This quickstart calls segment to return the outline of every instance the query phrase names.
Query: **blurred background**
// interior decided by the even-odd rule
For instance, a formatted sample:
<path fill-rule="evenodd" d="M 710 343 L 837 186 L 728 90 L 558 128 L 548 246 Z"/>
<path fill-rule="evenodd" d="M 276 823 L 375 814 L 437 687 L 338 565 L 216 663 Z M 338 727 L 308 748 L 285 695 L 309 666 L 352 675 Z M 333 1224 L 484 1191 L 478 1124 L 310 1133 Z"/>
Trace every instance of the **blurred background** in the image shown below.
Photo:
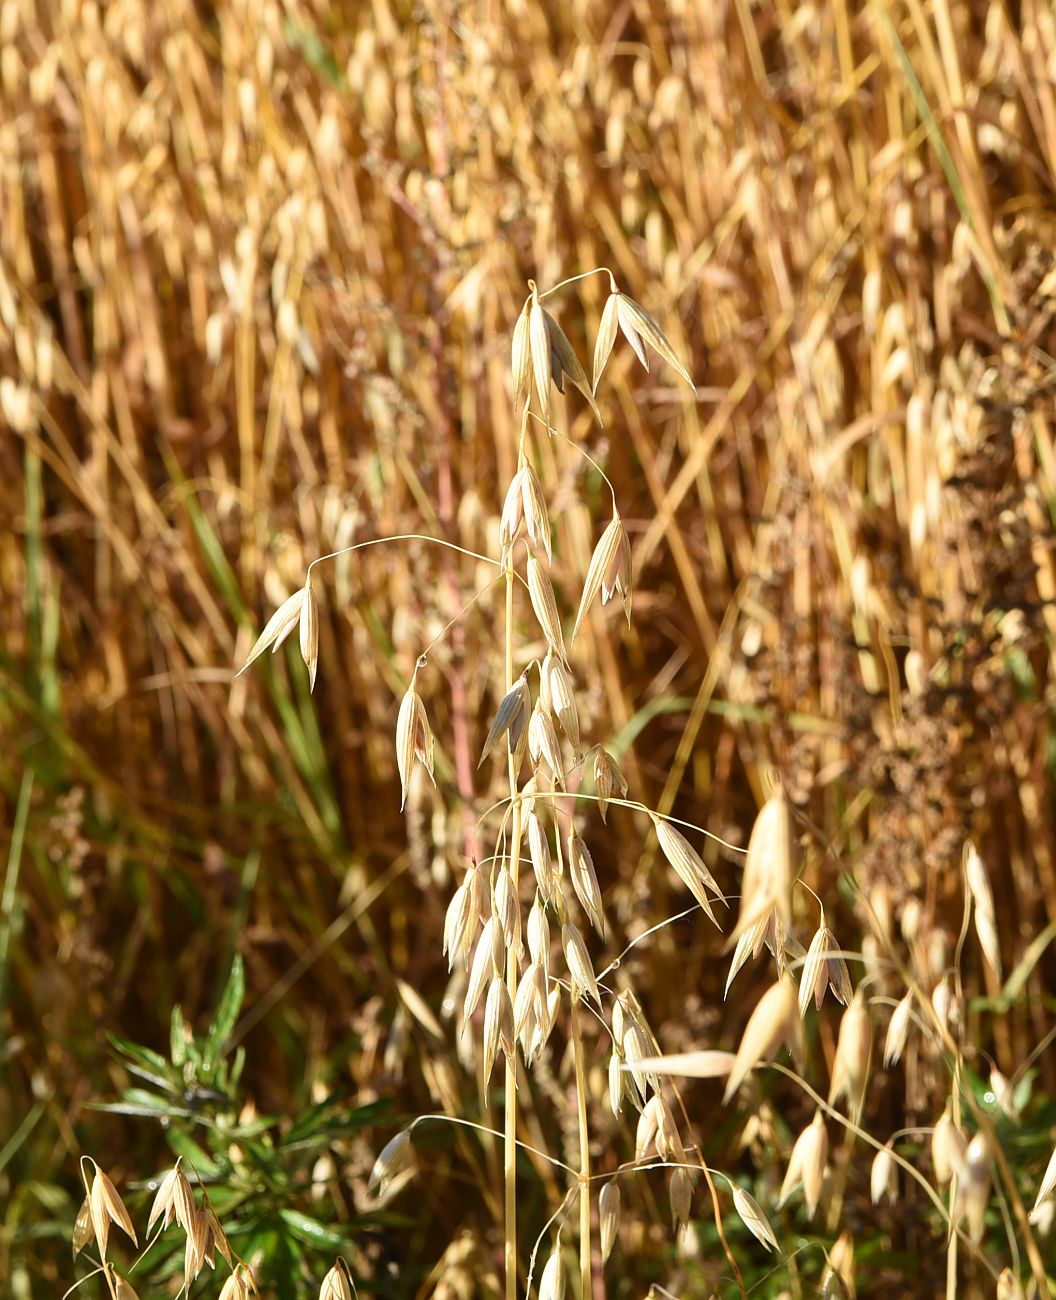
<path fill-rule="evenodd" d="M 0 1291 L 20 1297 L 57 1296 L 88 1268 L 69 1259 L 82 1153 L 95 1157 L 143 1214 L 146 1184 L 182 1153 L 215 1178 L 242 1253 L 261 1252 L 265 1295 L 306 1296 L 341 1251 L 367 1295 L 489 1295 L 501 1260 L 499 1153 L 446 1127 L 421 1130 L 418 1181 L 380 1208 L 365 1196 L 373 1155 L 410 1115 L 483 1112 L 445 1011 L 442 917 L 493 791 L 475 763 L 502 685 L 501 597 L 486 593 L 436 645 L 418 682 L 437 738 L 437 790 L 416 781 L 402 815 L 394 746 L 395 716 L 417 656 L 489 578 L 486 566 L 417 541 L 366 550 L 316 569 L 322 637 L 314 696 L 294 646 L 232 678 L 260 629 L 318 555 L 389 533 L 426 534 L 497 554 L 498 515 L 516 457 L 509 338 L 531 277 L 543 287 L 600 265 L 657 317 L 697 382 L 694 394 L 660 363 L 647 374 L 621 341 L 599 390 L 604 429 L 573 389 L 559 406 L 564 430 L 610 474 L 634 550 L 635 620 L 594 614 L 573 656 L 585 733 L 620 756 L 633 796 L 744 846 L 773 770 L 785 782 L 806 847 L 803 868 L 844 948 L 861 953 L 870 929 L 839 884 L 848 872 L 936 978 L 952 957 L 962 915 L 961 846 L 972 835 L 994 881 L 1007 984 L 966 950 L 964 1019 L 981 1079 L 993 1064 L 1021 1086 L 1024 1119 L 1011 1133 L 1028 1183 L 1051 1146 L 1056 1054 L 1029 1055 L 1053 1024 L 1056 865 L 1053 808 L 1056 194 L 1056 20 L 1049 5 L 887 0 L 459 4 L 1 0 L 0 32 Z M 749 965 L 723 1003 L 722 938 L 691 918 L 638 945 L 626 967 L 666 1050 L 732 1045 L 770 975 Z M 928 1294 L 946 1267 L 927 1199 L 911 1184 L 898 1208 L 871 1207 L 868 1159 L 847 1162 L 843 1221 L 857 1227 L 860 1294 Z M 728 1286 L 705 1199 L 695 1233 L 674 1246 L 661 1183 L 625 1192 L 626 1234 L 607 1295 L 641 1296 L 653 1280 L 689 1297 Z M 789 1143 L 812 1113 L 797 1090 L 764 1078 L 754 1130 L 705 1083 L 685 1090 L 709 1155 L 771 1203 Z M 640 824 L 618 809 L 592 831 L 593 857 L 624 939 L 686 905 Z M 537 451 L 555 529 L 555 586 L 567 618 L 609 507 L 603 482 L 556 440 Z M 935 1120 L 950 1089 L 942 1062 L 921 1055 L 873 1080 L 864 1122 L 879 1135 Z M 735 1242 L 762 1294 L 809 1293 L 831 1237 L 790 1208 L 777 1218 L 804 1254 L 776 1279 L 743 1231 Z M 558 1049 L 526 1123 L 557 1152 L 575 1139 L 570 1075 Z M 608 279 L 595 275 L 563 289 L 551 306 L 588 368 Z M 600 1034 L 593 1080 L 599 1161 L 628 1158 L 634 1139 L 607 1114 Z M 525 1165 L 523 1252 L 556 1204 L 555 1190 Z M 163 1246 L 142 1267 L 141 1295 L 174 1293 Z M 709 865 L 735 895 L 740 858 L 709 852 Z M 831 1058 L 836 1020 L 820 1019 L 819 1052 Z M 818 922 L 802 898 L 802 942 Z"/>

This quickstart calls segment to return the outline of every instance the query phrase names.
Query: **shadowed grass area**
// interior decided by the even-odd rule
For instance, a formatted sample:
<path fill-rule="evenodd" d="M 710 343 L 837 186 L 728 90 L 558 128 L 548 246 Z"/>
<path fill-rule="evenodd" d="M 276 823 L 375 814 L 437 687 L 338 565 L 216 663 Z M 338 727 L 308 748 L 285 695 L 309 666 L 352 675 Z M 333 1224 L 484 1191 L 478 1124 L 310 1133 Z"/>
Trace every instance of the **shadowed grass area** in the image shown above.
<path fill-rule="evenodd" d="M 168 1054 L 173 1006 L 204 1035 L 238 954 L 247 992 L 229 1041 L 246 1062 L 225 1103 L 231 1124 L 275 1116 L 272 1145 L 332 1094 L 364 1118 L 275 1191 L 268 1250 L 285 1258 L 283 1296 L 314 1294 L 338 1247 L 280 1212 L 338 1225 L 364 1295 L 495 1295 L 502 1258 L 500 1147 L 440 1124 L 415 1137 L 425 1176 L 380 1210 L 365 1189 L 375 1155 L 405 1116 L 438 1112 L 498 1123 L 460 1057 L 442 942 L 445 909 L 467 861 L 491 853 L 476 819 L 503 791 L 500 772 L 475 771 L 502 679 L 502 586 L 485 591 L 432 647 L 419 684 L 436 739 L 436 788 L 414 781 L 402 816 L 393 733 L 416 658 L 494 576 L 490 566 L 420 541 L 362 550 L 319 567 L 320 675 L 313 695 L 294 643 L 233 678 L 259 631 L 318 556 L 386 534 L 426 534 L 492 556 L 516 450 L 509 339 L 527 289 L 602 266 L 660 321 L 697 386 L 617 345 L 598 394 L 604 429 L 576 390 L 555 399 L 567 437 L 605 467 L 632 544 L 635 618 L 592 612 L 572 654 L 584 727 L 616 755 L 638 799 L 744 847 L 776 771 L 789 798 L 801 873 L 878 1005 L 864 1128 L 876 1137 L 934 1126 L 951 1092 L 943 1055 L 912 1041 L 897 1067 L 880 1069 L 881 1033 L 905 986 L 882 964 L 885 936 L 926 994 L 956 970 L 966 1087 L 986 1099 L 992 1065 L 1021 1092 L 1022 1121 L 1001 1120 L 1002 1144 L 1029 1209 L 1054 1139 L 1056 1056 L 1045 1044 L 1056 1008 L 1054 779 L 1056 266 L 1056 25 L 1045 6 L 878 0 L 869 4 L 455 4 L 5 0 L 0 6 L 0 732 L 0 1289 L 19 1298 L 63 1294 L 85 1152 L 128 1190 L 171 1167 L 173 1147 L 157 1122 L 95 1111 L 136 1085 L 108 1035 Z M 948 1269 L 944 1226 L 912 1180 L 897 1203 L 870 1203 L 869 1160 L 830 1128 L 841 1212 L 807 1222 L 797 1202 L 770 1216 L 789 1263 L 777 1267 L 730 1214 L 730 1242 L 762 1295 L 815 1290 L 842 1224 L 855 1234 L 858 1295 L 942 1293 Z M 665 1051 L 735 1046 L 771 975 L 750 963 L 724 998 L 725 941 L 694 914 L 655 932 L 623 960 Z M 705 1198 L 676 1248 L 659 1172 L 628 1187 L 610 1296 L 725 1294 L 732 1284 Z M 723 1111 L 712 1081 L 684 1088 L 710 1164 L 737 1172 L 770 1215 L 790 1149 L 814 1107 L 787 1079 L 758 1074 L 750 1101 Z M 567 628 L 610 503 L 603 478 L 560 438 L 540 438 L 538 468 L 554 520 L 553 583 Z M 618 805 L 591 839 L 607 909 L 630 941 L 685 905 L 675 876 Z M 524 1141 L 575 1158 L 572 1065 L 555 1051 L 548 1078 L 525 1098 Z M 972 837 L 992 880 L 1004 982 L 963 930 L 962 846 Z M 576 281 L 549 302 L 588 368 L 608 287 L 605 275 Z M 634 1143 L 606 1109 L 607 1039 L 599 1029 L 587 1076 L 597 1148 L 629 1159 Z M 525 1154 L 522 1222 L 538 1232 L 565 1189 Z M 830 1006 L 810 1024 L 814 1057 L 831 1067 L 839 1024 Z M 706 863 L 736 898 L 742 858 L 707 844 Z M 985 1238 L 995 1269 L 1016 1264 L 996 1207 Z M 805 890 L 794 915 L 805 948 L 819 921 Z M 981 1263 L 961 1255 L 962 1285 L 993 1286 Z M 926 1169 L 928 1137 L 898 1149 Z"/>

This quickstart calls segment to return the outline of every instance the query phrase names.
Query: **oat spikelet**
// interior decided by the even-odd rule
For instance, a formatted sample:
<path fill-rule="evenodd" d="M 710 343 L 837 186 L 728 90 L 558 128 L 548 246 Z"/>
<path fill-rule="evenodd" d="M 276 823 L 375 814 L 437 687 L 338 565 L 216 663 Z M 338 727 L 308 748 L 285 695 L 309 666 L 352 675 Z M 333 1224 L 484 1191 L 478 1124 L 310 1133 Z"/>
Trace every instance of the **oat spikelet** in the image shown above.
<path fill-rule="evenodd" d="M 753 935 L 752 954 L 756 956 L 765 942 L 777 956 L 783 946 L 783 937 L 791 928 L 791 902 L 793 875 L 790 819 L 786 799 L 778 786 L 764 804 L 757 817 L 749 840 L 742 884 L 742 900 L 739 918 L 733 934 L 739 939 L 748 931 Z"/>
<path fill-rule="evenodd" d="M 134 1244 L 139 1245 L 131 1218 L 115 1186 L 108 1176 L 92 1161 L 94 1173 L 89 1192 L 89 1211 L 93 1230 L 100 1253 L 101 1259 L 105 1257 L 111 1223 L 115 1224 L 130 1237 Z"/>
<path fill-rule="evenodd" d="M 524 508 L 523 483 L 525 468 L 521 467 L 515 474 L 507 490 L 500 519 L 499 541 L 502 554 L 502 564 L 505 566 L 511 548 L 524 519 Z"/>
<path fill-rule="evenodd" d="M 129 1282 L 117 1273 L 112 1263 L 107 1262 L 105 1266 L 106 1273 L 111 1292 L 115 1300 L 139 1300 L 138 1294 Z"/>
<path fill-rule="evenodd" d="M 1056 1192 L 1056 1148 L 1054 1148 L 1049 1160 L 1037 1193 L 1032 1213 L 1036 1213 L 1045 1201 Z"/>
<path fill-rule="evenodd" d="M 574 824 L 569 829 L 568 847 L 569 873 L 576 895 L 600 937 L 604 937 L 605 925 L 601 891 L 591 855 Z"/>
<path fill-rule="evenodd" d="M 530 708 L 530 696 L 526 672 L 517 680 L 501 702 L 486 739 L 478 765 L 478 769 L 501 739 L 509 732 L 510 749 L 517 758 L 521 748 L 521 743 L 525 739 Z"/>
<path fill-rule="evenodd" d="M 424 706 L 413 682 L 403 697 L 398 715 L 396 731 L 396 746 L 397 762 L 401 783 L 401 812 L 405 805 L 414 759 L 419 759 L 435 786 L 433 767 L 433 738 Z"/>
<path fill-rule="evenodd" d="M 905 1046 L 912 1017 L 912 1006 L 913 996 L 910 991 L 900 1000 L 892 1014 L 885 1041 L 883 1063 L 885 1069 L 889 1069 L 899 1061 Z"/>
<path fill-rule="evenodd" d="M 650 1073 L 657 1076 L 674 1076 L 692 1078 L 716 1078 L 728 1076 L 736 1059 L 733 1053 L 717 1050 L 700 1050 L 691 1052 L 639 1057 L 635 1062 L 624 1067 L 626 1070 Z"/>
<path fill-rule="evenodd" d="M 301 606 L 299 621 L 299 645 L 301 656 L 309 672 L 310 691 L 314 691 L 318 664 L 319 630 L 318 602 L 309 576 L 304 587 L 304 599 Z"/>
<path fill-rule="evenodd" d="M 245 1267 L 240 1263 L 226 1281 L 217 1300 L 249 1300 L 250 1290 Z"/>
<path fill-rule="evenodd" d="M 723 1099 L 724 1104 L 729 1102 L 751 1070 L 759 1064 L 772 1062 L 782 1046 L 788 1046 L 798 1059 L 802 1051 L 802 1023 L 798 1014 L 797 991 L 792 978 L 786 973 L 763 995 L 748 1021 L 732 1066 Z"/>
<path fill-rule="evenodd" d="M 527 817 L 527 831 L 530 856 L 537 886 L 544 900 L 549 901 L 553 896 L 555 879 L 548 839 L 539 817 L 533 812 Z"/>
<path fill-rule="evenodd" d="M 653 317 L 634 300 L 624 293 L 617 293 L 617 317 L 620 329 L 634 350 L 644 368 L 648 371 L 649 366 L 645 348 L 646 344 L 664 360 L 673 367 L 690 387 L 696 389 L 689 373 L 678 358 L 666 337 Z"/>
<path fill-rule="evenodd" d="M 974 904 L 974 919 L 977 936 L 986 959 L 1000 981 L 1002 972 L 1001 956 L 994 900 L 987 870 L 973 843 L 969 839 L 964 848 L 964 868 L 967 881 Z"/>
<path fill-rule="evenodd" d="M 588 994 L 600 1008 L 601 1002 L 597 981 L 585 942 L 579 929 L 573 923 L 566 923 L 562 928 L 562 945 L 570 978 L 573 1000 Z"/>
<path fill-rule="evenodd" d="M 529 391 L 531 367 L 531 353 L 529 341 L 529 327 L 532 297 L 528 297 L 515 325 L 512 342 L 512 372 L 514 384 L 514 404 L 516 408 Z"/>
<path fill-rule="evenodd" d="M 463 1010 L 463 1020 L 467 1023 L 473 1014 L 484 990 L 493 974 L 500 971 L 504 948 L 504 937 L 499 919 L 493 915 L 488 919 L 478 940 L 470 970 Z"/>
<path fill-rule="evenodd" d="M 606 604 L 616 593 L 621 596 L 627 621 L 630 626 L 632 584 L 630 543 L 618 511 L 614 509 L 613 518 L 600 539 L 591 558 L 584 584 L 580 605 L 571 639 L 574 642 L 587 611 L 600 591 L 602 605 Z"/>
<path fill-rule="evenodd" d="M 549 562 L 552 558 L 552 551 L 550 522 L 541 483 L 535 470 L 530 464 L 525 464 L 519 473 L 521 481 L 522 510 L 526 531 L 530 542 L 535 551 L 544 551 Z"/>
<path fill-rule="evenodd" d="M 413 1155 L 409 1132 L 405 1129 L 396 1134 L 382 1149 L 375 1161 L 368 1180 L 368 1192 L 374 1191 L 380 1198 L 389 1183 L 410 1164 Z"/>
<path fill-rule="evenodd" d="M 842 1097 L 846 1098 L 850 1109 L 857 1111 L 863 1102 L 871 1050 L 872 1034 L 868 1009 L 864 998 L 859 992 L 841 1018 L 828 1101 L 832 1104 Z"/>
<path fill-rule="evenodd" d="M 564 1300 L 566 1285 L 565 1272 L 561 1252 L 560 1239 L 558 1239 L 543 1269 L 539 1285 L 538 1300 Z"/>
<path fill-rule="evenodd" d="M 618 1233 L 621 1213 L 621 1194 L 619 1186 L 615 1180 L 610 1180 L 603 1185 L 599 1197 L 599 1207 L 598 1211 L 601 1252 L 603 1261 L 607 1261 Z"/>
<path fill-rule="evenodd" d="M 949 1102 L 945 1109 L 933 1131 L 931 1147 L 932 1159 L 937 1185 L 943 1187 L 959 1174 L 968 1144 L 953 1120 Z"/>
<path fill-rule="evenodd" d="M 724 896 L 702 859 L 683 834 L 667 821 L 654 813 L 649 813 L 664 856 L 711 921 L 721 930 L 721 926 L 714 914 L 706 890 L 710 889 L 719 900 L 725 902 Z"/>
<path fill-rule="evenodd" d="M 238 676 L 245 672 L 258 657 L 271 646 L 275 653 L 281 646 L 299 623 L 306 594 L 306 588 L 301 588 L 285 600 L 268 621 L 246 660 L 236 674 Z"/>
<path fill-rule="evenodd" d="M 600 746 L 594 749 L 593 766 L 593 774 L 598 806 L 603 822 L 607 821 L 607 812 L 608 802 L 615 793 L 619 799 L 626 799 L 628 785 L 616 761 L 609 752 Z"/>
<path fill-rule="evenodd" d="M 614 345 L 618 328 L 618 293 L 611 293 L 606 301 L 602 314 L 595 343 L 593 366 L 592 387 L 595 392 Z"/>
<path fill-rule="evenodd" d="M 989 1145 L 985 1134 L 980 1132 L 975 1135 L 967 1146 L 957 1177 L 952 1214 L 955 1222 L 963 1218 L 967 1220 L 969 1238 L 977 1245 L 982 1239 L 991 1186 L 991 1158 Z"/>
<path fill-rule="evenodd" d="M 587 400 L 599 424 L 603 424 L 600 411 L 595 400 L 593 389 L 578 358 L 567 337 L 554 317 L 544 309 L 544 317 L 550 348 L 549 352 L 551 377 L 559 392 L 564 392 L 564 376 L 566 375 L 581 392 Z"/>
<path fill-rule="evenodd" d="M 549 646 L 562 660 L 568 662 L 564 643 L 562 629 L 554 591 L 550 578 L 542 564 L 533 556 L 529 556 L 527 563 L 527 580 L 530 598 L 533 610 Z"/>
<path fill-rule="evenodd" d="M 550 425 L 551 404 L 550 393 L 551 368 L 550 343 L 545 316 L 534 281 L 529 281 L 531 296 L 528 319 L 528 339 L 531 358 L 531 364 L 541 415 L 545 424 Z"/>
<path fill-rule="evenodd" d="M 827 989 L 831 987 L 834 998 L 845 1006 L 852 996 L 850 977 L 846 962 L 839 954 L 839 946 L 833 933 L 826 925 L 822 924 L 814 935 L 803 965 L 800 982 L 799 1001 L 800 1016 L 804 1016 L 812 998 L 817 1009 L 820 1009 Z"/>
<path fill-rule="evenodd" d="M 872 1204 L 878 1205 L 885 1197 L 894 1203 L 897 1196 L 897 1175 L 896 1164 L 890 1147 L 886 1146 L 876 1153 L 872 1163 L 870 1178 L 870 1192 Z"/>
<path fill-rule="evenodd" d="M 734 1207 L 742 1221 L 755 1238 L 768 1250 L 777 1249 L 778 1243 L 770 1223 L 755 1199 L 742 1187 L 734 1185 L 732 1191 Z"/>
<path fill-rule="evenodd" d="M 549 650 L 543 661 L 542 675 L 544 704 L 554 716 L 571 746 L 577 762 L 581 753 L 579 719 L 571 674 L 568 667 Z"/>
<path fill-rule="evenodd" d="M 683 1167 L 678 1167 L 672 1171 L 669 1187 L 669 1202 L 674 1230 L 677 1232 L 689 1223 L 692 1207 L 693 1186 L 689 1171 Z"/>
<path fill-rule="evenodd" d="M 508 1061 L 512 1064 L 514 1048 L 513 1037 L 513 1013 L 509 995 L 505 982 L 498 974 L 491 979 L 486 1002 L 484 1022 L 484 1054 L 483 1063 L 485 1088 L 490 1079 L 499 1048 L 501 1047 Z"/>
<path fill-rule="evenodd" d="M 559 743 L 551 716 L 537 700 L 532 712 L 528 730 L 528 748 L 531 761 L 537 771 L 542 764 L 558 789 L 565 790 L 565 781 Z"/>
<path fill-rule="evenodd" d="M 781 1209 L 797 1186 L 801 1184 L 809 1218 L 813 1218 L 820 1197 L 828 1155 L 828 1138 L 822 1112 L 818 1109 L 812 1122 L 799 1136 L 793 1148 L 777 1204 Z"/>
<path fill-rule="evenodd" d="M 347 1264 L 340 1257 L 325 1276 L 320 1287 L 318 1300 L 354 1300 L 356 1292 Z"/>

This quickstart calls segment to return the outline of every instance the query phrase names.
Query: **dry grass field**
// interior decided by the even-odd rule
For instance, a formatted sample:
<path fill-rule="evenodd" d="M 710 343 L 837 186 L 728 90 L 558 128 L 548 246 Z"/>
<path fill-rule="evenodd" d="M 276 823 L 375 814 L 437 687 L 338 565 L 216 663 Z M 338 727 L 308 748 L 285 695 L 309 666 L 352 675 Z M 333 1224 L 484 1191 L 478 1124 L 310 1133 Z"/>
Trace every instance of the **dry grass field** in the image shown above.
<path fill-rule="evenodd" d="M 0 0 L 0 1293 L 22 1300 L 73 1295 L 235 1297 L 442 1297 L 555 1296 L 581 1297 L 1056 1296 L 1053 1149 L 1056 1127 L 1056 14 L 1046 0 L 545 0 L 220 0 Z M 633 572 L 633 614 L 595 600 L 567 652 L 584 744 L 558 738 L 569 794 L 550 791 L 540 759 L 478 761 L 506 688 L 574 626 L 590 559 L 613 511 L 611 481 Z M 534 378 L 516 402 L 510 345 L 527 294 L 597 269 L 653 316 L 693 384 L 653 351 L 647 372 L 621 333 L 590 405 L 592 361 L 611 281 L 593 273 L 544 298 L 588 374 L 587 393 Z M 516 1087 L 517 1162 L 503 1139 L 506 1065 L 481 1074 L 481 1037 L 505 1044 L 522 911 L 534 960 L 543 922 L 558 1023 Z M 465 963 L 444 958 L 445 916 L 471 865 L 506 939 L 470 1031 L 462 1033 Z M 519 582 L 534 536 L 505 551 L 502 503 L 528 457 L 551 518 L 555 631 Z M 316 557 L 393 535 L 312 570 L 314 692 L 296 643 L 233 674 Z M 576 894 L 535 888 L 517 790 L 534 766 Z M 433 736 L 433 785 L 396 725 L 412 677 Z M 141 1260 L 120 1225 L 126 1203 L 141 1247 L 155 1185 L 180 1157 L 162 1235 Z M 727 1052 L 655 1075 L 619 1071 L 636 1032 L 651 1054 Z M 828 942 L 847 962 L 824 1001 L 814 1010 L 805 951 Z M 596 816 L 595 745 L 617 762 L 630 793 Z M 582 994 L 566 901 L 604 987 Z M 686 873 L 711 872 L 719 933 L 685 889 Z M 370 1174 L 381 1148 L 423 1114 L 398 1162 Z M 605 916 L 594 916 L 575 840 L 588 843 Z M 749 895 L 780 868 L 762 933 Z M 777 1007 L 795 984 L 811 1009 Z"/>

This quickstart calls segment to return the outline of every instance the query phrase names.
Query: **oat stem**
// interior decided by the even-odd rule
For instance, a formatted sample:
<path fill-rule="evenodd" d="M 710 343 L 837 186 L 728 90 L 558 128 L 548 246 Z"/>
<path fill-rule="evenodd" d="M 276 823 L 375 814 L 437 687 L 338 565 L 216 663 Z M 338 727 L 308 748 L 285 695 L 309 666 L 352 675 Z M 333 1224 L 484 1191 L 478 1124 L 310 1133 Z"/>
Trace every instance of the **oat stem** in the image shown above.
<path fill-rule="evenodd" d="M 588 271 L 566 278 L 538 295 L 540 301 L 556 293 L 567 286 L 597 274 L 605 273 L 609 275 L 612 291 L 616 293 L 614 275 L 607 266 L 601 266 Z"/>
<path fill-rule="evenodd" d="M 511 1061 L 507 1055 L 505 1063 L 504 1108 L 504 1173 L 505 1195 L 504 1256 L 506 1300 L 517 1300 L 516 1207 L 516 1057 Z M 508 770 L 512 817 L 509 868 L 516 898 L 519 879 L 521 816 L 514 748 L 508 742 Z M 509 693 L 514 683 L 514 573 L 512 549 L 506 560 L 505 633 L 504 659 L 505 665 L 505 691 Z M 507 947 L 506 978 L 511 1007 L 515 1003 L 518 979 L 517 956 L 514 943 Z"/>
<path fill-rule="evenodd" d="M 571 1021 L 576 1083 L 579 1147 L 580 1268 L 581 1276 L 581 1294 L 584 1300 L 589 1300 L 592 1294 L 591 1259 L 591 1227 L 589 1134 L 586 1105 L 587 1091 L 579 1001 L 573 992 L 571 1001 L 572 1013 Z"/>
<path fill-rule="evenodd" d="M 423 534 L 407 533 L 366 540 L 318 557 L 309 564 L 305 580 L 310 579 L 312 569 L 317 565 L 329 560 L 340 557 L 365 548 L 391 543 L 414 540 L 428 543 L 452 550 L 471 558 L 499 567 L 500 562 L 491 557 L 477 553 L 442 539 Z"/>

